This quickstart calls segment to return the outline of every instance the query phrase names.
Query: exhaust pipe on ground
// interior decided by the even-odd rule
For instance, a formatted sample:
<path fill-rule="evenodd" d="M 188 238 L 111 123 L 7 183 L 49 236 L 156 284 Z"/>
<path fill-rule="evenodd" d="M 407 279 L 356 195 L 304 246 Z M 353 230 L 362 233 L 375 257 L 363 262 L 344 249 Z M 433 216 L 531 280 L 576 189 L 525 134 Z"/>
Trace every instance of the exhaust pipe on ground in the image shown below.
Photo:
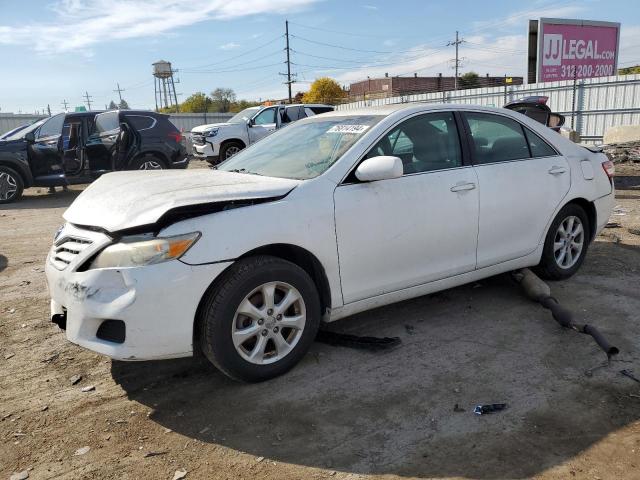
<path fill-rule="evenodd" d="M 611 345 L 603 335 L 594 326 L 575 324 L 573 321 L 573 315 L 571 311 L 563 307 L 551 294 L 550 287 L 529 269 L 526 268 L 512 272 L 512 276 L 516 282 L 520 284 L 528 297 L 539 303 L 545 308 L 551 311 L 553 318 L 563 327 L 591 336 L 597 344 L 606 354 L 608 359 L 618 354 L 620 350 L 616 347 Z"/>

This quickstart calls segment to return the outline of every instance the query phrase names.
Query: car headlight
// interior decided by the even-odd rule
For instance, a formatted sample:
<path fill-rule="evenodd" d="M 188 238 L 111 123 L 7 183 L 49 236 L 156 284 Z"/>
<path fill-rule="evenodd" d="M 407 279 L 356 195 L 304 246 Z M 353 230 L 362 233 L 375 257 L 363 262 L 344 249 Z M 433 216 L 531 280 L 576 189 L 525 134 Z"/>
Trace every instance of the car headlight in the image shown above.
<path fill-rule="evenodd" d="M 205 137 L 213 137 L 217 135 L 218 131 L 218 129 L 213 129 L 205 132 Z"/>
<path fill-rule="evenodd" d="M 179 258 L 200 238 L 200 232 L 193 232 L 188 234 L 168 237 L 146 237 L 139 236 L 125 237 L 118 243 L 109 246 L 99 253 L 91 264 L 90 269 L 101 268 L 129 267 L 155 264 Z"/>

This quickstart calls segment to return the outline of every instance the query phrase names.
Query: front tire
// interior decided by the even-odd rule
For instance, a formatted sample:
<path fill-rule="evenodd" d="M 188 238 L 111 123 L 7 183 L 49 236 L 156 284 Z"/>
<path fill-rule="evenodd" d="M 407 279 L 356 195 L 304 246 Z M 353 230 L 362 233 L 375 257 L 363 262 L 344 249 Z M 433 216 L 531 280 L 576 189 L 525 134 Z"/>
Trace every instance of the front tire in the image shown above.
<path fill-rule="evenodd" d="M 0 166 L 0 204 L 10 203 L 20 199 L 23 193 L 24 187 L 24 183 L 22 177 L 14 170 L 5 166 Z"/>
<path fill-rule="evenodd" d="M 221 162 L 226 160 L 236 154 L 244 148 L 244 146 L 241 142 L 235 141 L 231 141 L 222 145 L 220 152 L 220 157 L 219 161 Z"/>
<path fill-rule="evenodd" d="M 582 264 L 586 255 L 590 239 L 590 226 L 588 216 L 582 207 L 574 203 L 570 203 L 562 208 L 552 223 L 547 234 L 541 260 L 535 271 L 542 277 L 551 280 L 559 280 L 566 279 L 575 274 Z"/>
<path fill-rule="evenodd" d="M 206 295 L 199 313 L 200 347 L 205 356 L 222 372 L 235 379 L 248 382 L 259 382 L 284 374 L 299 362 L 309 349 L 317 333 L 320 321 L 321 310 L 319 297 L 315 284 L 305 271 L 291 262 L 272 256 L 257 256 L 239 260 L 218 280 Z"/>

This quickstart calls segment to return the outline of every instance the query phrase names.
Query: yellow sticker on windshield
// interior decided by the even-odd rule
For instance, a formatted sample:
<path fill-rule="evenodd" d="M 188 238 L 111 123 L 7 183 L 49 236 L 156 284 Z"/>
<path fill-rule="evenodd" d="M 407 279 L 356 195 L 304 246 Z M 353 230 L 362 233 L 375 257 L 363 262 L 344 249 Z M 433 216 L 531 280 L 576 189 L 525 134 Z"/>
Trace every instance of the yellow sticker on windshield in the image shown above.
<path fill-rule="evenodd" d="M 339 124 L 341 125 L 336 125 L 330 128 L 326 133 L 339 133 L 360 134 L 370 127 L 367 125 L 357 125 Z"/>

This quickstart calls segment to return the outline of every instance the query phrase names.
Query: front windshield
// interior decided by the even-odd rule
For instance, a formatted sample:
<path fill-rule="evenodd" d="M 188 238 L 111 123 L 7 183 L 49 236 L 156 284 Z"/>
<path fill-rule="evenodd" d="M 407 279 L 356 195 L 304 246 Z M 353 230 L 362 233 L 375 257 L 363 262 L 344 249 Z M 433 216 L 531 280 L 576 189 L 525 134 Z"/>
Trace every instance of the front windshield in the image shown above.
<path fill-rule="evenodd" d="M 249 120 L 253 115 L 259 111 L 261 107 L 251 107 L 243 110 L 238 113 L 231 118 L 226 122 L 230 123 L 243 123 Z"/>
<path fill-rule="evenodd" d="M 218 168 L 224 171 L 236 171 L 242 173 L 250 173 L 274 177 L 297 179 L 310 179 L 322 174 L 335 162 L 370 128 L 381 120 L 384 116 L 332 116 L 295 123 L 263 139 L 224 162 Z"/>
<path fill-rule="evenodd" d="M 38 127 L 42 125 L 49 118 L 45 118 L 36 122 L 29 126 L 19 131 L 8 137 L 4 138 L 4 140 L 18 140 L 24 138 L 27 133 L 35 131 Z"/>

